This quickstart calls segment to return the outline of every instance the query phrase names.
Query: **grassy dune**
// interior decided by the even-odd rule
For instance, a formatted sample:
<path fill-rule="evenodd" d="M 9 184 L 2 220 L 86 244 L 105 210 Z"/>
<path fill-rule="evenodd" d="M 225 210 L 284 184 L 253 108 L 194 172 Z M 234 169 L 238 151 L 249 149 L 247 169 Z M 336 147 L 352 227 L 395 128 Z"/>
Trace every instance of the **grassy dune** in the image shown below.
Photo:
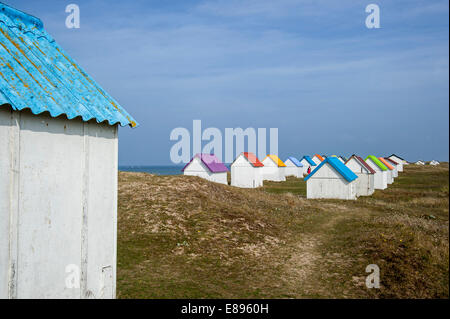
<path fill-rule="evenodd" d="M 118 268 L 117 294 L 119 298 L 449 298 L 449 171 L 446 163 L 436 167 L 409 165 L 386 191 L 376 191 L 372 197 L 361 197 L 355 201 L 327 200 L 305 200 L 306 186 L 303 180 L 292 178 L 283 183 L 265 182 L 264 188 L 247 190 L 207 182 L 199 178 L 182 176 L 156 176 L 143 173 L 119 173 Z M 381 271 L 381 289 L 367 289 L 365 285 L 365 269 L 368 264 L 377 264 Z"/>

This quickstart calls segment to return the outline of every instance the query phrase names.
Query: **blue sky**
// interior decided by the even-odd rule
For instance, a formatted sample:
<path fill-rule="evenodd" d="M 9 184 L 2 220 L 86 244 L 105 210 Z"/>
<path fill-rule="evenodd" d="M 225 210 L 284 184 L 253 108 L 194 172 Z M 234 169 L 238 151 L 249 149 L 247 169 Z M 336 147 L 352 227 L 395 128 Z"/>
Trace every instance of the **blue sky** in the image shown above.
<path fill-rule="evenodd" d="M 138 129 L 120 128 L 119 165 L 147 165 L 170 164 L 169 152 L 174 142 L 169 140 L 169 134 L 176 126 L 191 129 L 193 119 L 201 119 L 203 127 L 279 128 L 279 153 L 282 158 L 316 153 L 349 155 L 353 153 L 382 155 L 396 153 L 409 160 L 430 159 L 449 160 L 449 1 L 417 0 L 400 1 L 312 0 L 126 1 L 1 0 L 7 4 L 39 17 L 47 30 L 66 51 L 142 125 Z M 68 3 L 78 3 L 81 13 L 81 29 L 67 29 L 65 8 Z M 365 7 L 371 3 L 379 4 L 381 12 L 381 29 L 367 29 Z"/>

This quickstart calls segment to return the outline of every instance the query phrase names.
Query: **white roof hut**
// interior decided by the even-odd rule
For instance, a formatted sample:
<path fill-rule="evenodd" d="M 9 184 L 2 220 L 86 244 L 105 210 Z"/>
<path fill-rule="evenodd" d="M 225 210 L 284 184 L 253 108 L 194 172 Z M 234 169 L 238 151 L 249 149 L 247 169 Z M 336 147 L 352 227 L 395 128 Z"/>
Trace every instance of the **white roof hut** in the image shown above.
<path fill-rule="evenodd" d="M 348 168 L 358 176 L 358 179 L 355 181 L 356 185 L 356 196 L 369 196 L 374 193 L 375 173 L 376 173 L 360 156 L 352 155 L 345 164 Z"/>
<path fill-rule="evenodd" d="M 334 199 L 355 200 L 357 196 L 356 191 L 356 185 L 355 180 L 359 177 L 354 173 L 336 157 L 328 157 L 323 161 L 304 179 L 307 184 L 307 199 L 316 199 L 323 198 Z"/>
<path fill-rule="evenodd" d="M 259 160 L 254 153 L 248 152 L 244 152 L 239 155 L 231 165 L 231 185 L 236 187 L 249 188 L 254 188 L 258 187 L 263 186 L 263 180 L 262 169 L 264 166 Z"/>
<path fill-rule="evenodd" d="M 296 158 L 291 156 L 286 159 L 284 163 L 286 164 L 285 172 L 285 176 L 293 176 L 299 178 L 303 178 L 304 167 L 302 163 Z"/>
<path fill-rule="evenodd" d="M 434 160 L 432 160 L 429 164 L 433 166 L 439 165 L 440 163 L 438 161 Z"/>
<path fill-rule="evenodd" d="M 387 188 L 387 174 L 388 169 L 376 156 L 370 155 L 365 159 L 365 161 L 376 173 L 375 172 L 374 188 L 377 189 L 383 190 Z"/>
<path fill-rule="evenodd" d="M 425 165 L 425 162 L 421 160 L 419 160 L 414 164 L 419 165 Z"/>
<path fill-rule="evenodd" d="M 229 170 L 215 155 L 211 154 L 196 154 L 186 166 L 182 170 L 184 175 L 191 176 L 197 176 L 204 179 L 214 182 L 223 184 L 228 185 L 227 173 Z"/>
<path fill-rule="evenodd" d="M 0 298 L 114 298 L 116 289 L 117 188 L 118 170 L 118 125 L 137 125 L 130 115 L 89 76 L 53 39 L 44 29 L 41 20 L 0 3 L 0 60 L 0 119 Z"/>
<path fill-rule="evenodd" d="M 262 162 L 264 166 L 262 169 L 263 171 L 263 180 L 274 181 L 284 181 L 286 180 L 285 175 L 285 169 L 286 165 L 281 161 L 277 155 L 267 155 Z"/>
<path fill-rule="evenodd" d="M 399 172 L 403 172 L 403 166 L 406 161 L 401 158 L 398 156 L 394 154 L 393 154 L 388 157 L 387 158 L 391 160 L 396 162 L 397 164 L 397 171 Z"/>
<path fill-rule="evenodd" d="M 397 162 L 402 164 L 402 166 L 410 164 L 406 161 L 406 160 L 399 156 L 395 154 L 390 154 L 392 155 L 388 156 L 391 160 L 392 159 Z M 401 172 L 404 170 L 399 170 L 399 172 Z"/>

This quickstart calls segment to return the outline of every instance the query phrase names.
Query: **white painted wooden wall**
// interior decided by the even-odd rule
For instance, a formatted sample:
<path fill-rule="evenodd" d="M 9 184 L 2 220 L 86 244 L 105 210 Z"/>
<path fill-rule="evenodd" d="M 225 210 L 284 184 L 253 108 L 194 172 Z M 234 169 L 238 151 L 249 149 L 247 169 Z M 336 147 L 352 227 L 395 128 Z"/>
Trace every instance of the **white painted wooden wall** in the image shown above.
<path fill-rule="evenodd" d="M 384 171 L 379 168 L 369 157 L 366 161 L 366 162 L 371 168 L 375 170 L 376 173 L 374 177 L 374 188 L 382 190 L 387 188 L 387 171 Z"/>
<path fill-rule="evenodd" d="M 334 199 L 355 200 L 356 196 L 355 181 L 349 182 L 328 163 L 326 163 L 312 176 L 307 181 L 307 199 Z"/>
<path fill-rule="evenodd" d="M 0 107 L 0 298 L 114 298 L 116 289 L 117 195 L 118 148 L 117 127 L 93 122 L 86 123 L 78 119 L 68 120 L 64 117 L 54 118 L 47 115 L 34 115 L 29 111 L 19 112 Z M 80 287 L 68 288 L 65 280 L 71 275 L 76 276 L 76 271 L 65 272 L 69 264 L 79 269 Z"/>
<path fill-rule="evenodd" d="M 263 168 L 262 166 L 263 176 L 263 180 L 273 181 L 277 181 L 277 182 L 286 180 L 285 175 L 285 170 L 284 172 L 285 167 L 279 167 L 270 157 L 266 157 L 262 162 L 264 166 Z"/>
<path fill-rule="evenodd" d="M 375 174 L 368 173 L 366 169 L 361 166 L 353 156 L 345 165 L 359 177 L 355 180 L 356 196 L 371 196 L 374 192 L 374 184 Z"/>

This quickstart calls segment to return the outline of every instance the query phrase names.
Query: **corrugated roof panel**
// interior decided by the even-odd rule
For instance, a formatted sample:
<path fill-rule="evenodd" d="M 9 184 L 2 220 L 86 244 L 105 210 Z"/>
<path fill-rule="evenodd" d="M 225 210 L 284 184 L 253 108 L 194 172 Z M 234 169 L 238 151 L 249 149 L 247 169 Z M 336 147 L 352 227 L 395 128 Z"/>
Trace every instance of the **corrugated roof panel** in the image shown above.
<path fill-rule="evenodd" d="M 292 156 L 291 156 L 289 157 L 288 157 L 286 161 L 289 160 L 295 165 L 298 167 L 303 167 L 303 166 L 300 161 L 296 158 Z"/>
<path fill-rule="evenodd" d="M 277 155 L 270 154 L 266 156 L 263 161 L 268 157 L 271 158 L 274 163 L 277 164 L 278 167 L 286 167 L 285 163 L 282 161 L 281 160 Z"/>
<path fill-rule="evenodd" d="M 387 171 L 388 169 L 377 157 L 373 155 L 370 155 L 366 157 L 365 161 L 368 161 L 366 160 L 370 159 L 383 171 Z"/>
<path fill-rule="evenodd" d="M 304 157 L 300 160 L 301 162 L 304 158 L 311 166 L 316 166 L 316 163 L 312 160 L 310 156 L 303 156 Z"/>
<path fill-rule="evenodd" d="M 243 154 L 254 167 L 262 167 L 264 166 L 257 157 L 254 153 L 250 152 L 243 152 Z"/>
<path fill-rule="evenodd" d="M 43 28 L 43 24 L 39 19 L 0 3 L 0 106 L 7 104 L 15 110 L 21 110 L 29 108 L 34 115 L 47 111 L 54 117 L 64 114 L 70 119 L 80 117 L 85 121 L 95 118 L 98 123 L 106 121 L 111 125 L 118 123 L 134 127 L 138 125 L 134 119 L 79 66 L 55 41 Z"/>
<path fill-rule="evenodd" d="M 187 167 L 194 159 L 195 158 L 199 158 L 203 163 L 211 172 L 216 173 L 223 172 L 227 172 L 229 171 L 227 167 L 213 154 L 196 154 L 190 161 L 182 170 L 184 173 L 184 171 Z"/>
<path fill-rule="evenodd" d="M 386 161 L 383 157 L 379 157 L 379 159 L 389 170 L 393 170 L 394 168 L 393 166 Z"/>

